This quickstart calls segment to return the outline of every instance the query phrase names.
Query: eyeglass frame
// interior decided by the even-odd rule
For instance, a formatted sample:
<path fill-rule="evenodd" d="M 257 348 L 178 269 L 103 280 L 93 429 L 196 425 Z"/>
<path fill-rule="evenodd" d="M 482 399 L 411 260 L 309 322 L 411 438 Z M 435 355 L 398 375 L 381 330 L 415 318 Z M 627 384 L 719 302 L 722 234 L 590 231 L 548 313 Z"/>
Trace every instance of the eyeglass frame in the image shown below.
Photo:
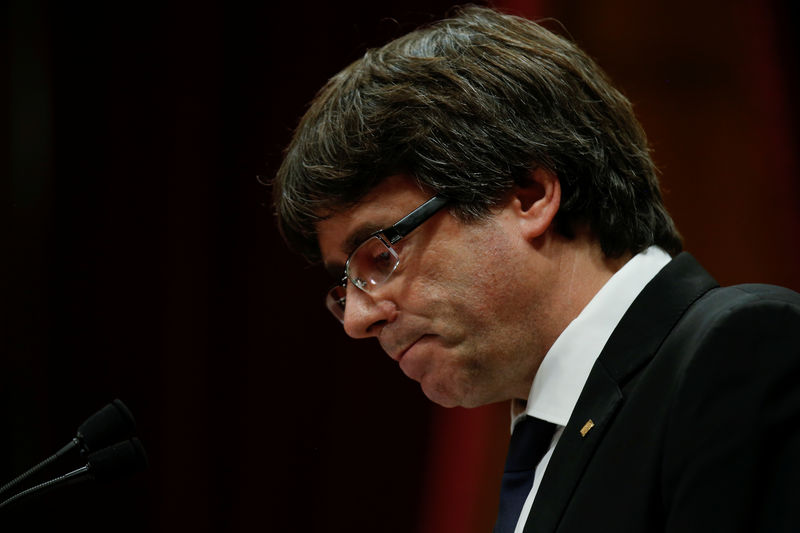
<path fill-rule="evenodd" d="M 345 263 L 343 276 L 340 283 L 331 287 L 326 294 L 326 308 L 342 323 L 346 304 L 346 297 L 337 298 L 334 294 L 340 287 L 346 291 L 348 280 L 357 288 L 365 292 L 369 292 L 366 288 L 351 278 L 348 272 L 352 258 L 370 239 L 377 238 L 396 259 L 395 264 L 381 284 L 390 278 L 399 264 L 399 253 L 392 247 L 420 226 L 449 203 L 448 199 L 440 195 L 436 195 L 431 198 L 416 208 L 390 227 L 373 232 L 358 244 L 349 255 Z M 334 304 L 341 308 L 341 318 L 333 309 Z"/>

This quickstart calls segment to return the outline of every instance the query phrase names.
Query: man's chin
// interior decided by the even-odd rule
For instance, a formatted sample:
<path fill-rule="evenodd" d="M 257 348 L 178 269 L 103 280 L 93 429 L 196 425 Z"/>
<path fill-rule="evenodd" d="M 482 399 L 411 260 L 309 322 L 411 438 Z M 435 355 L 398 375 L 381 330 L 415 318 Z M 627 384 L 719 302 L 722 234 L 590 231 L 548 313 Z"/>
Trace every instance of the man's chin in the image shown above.
<path fill-rule="evenodd" d="M 456 407 L 473 407 L 464 394 L 456 392 L 440 383 L 432 384 L 427 381 L 424 378 L 420 385 L 426 397 L 433 402 L 443 407 L 449 408 Z"/>

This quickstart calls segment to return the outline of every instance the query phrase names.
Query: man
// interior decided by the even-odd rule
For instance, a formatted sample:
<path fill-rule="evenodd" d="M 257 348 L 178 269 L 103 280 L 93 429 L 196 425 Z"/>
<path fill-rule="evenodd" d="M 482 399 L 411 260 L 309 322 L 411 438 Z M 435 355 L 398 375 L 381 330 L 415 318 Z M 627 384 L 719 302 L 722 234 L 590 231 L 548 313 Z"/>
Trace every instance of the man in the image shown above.
<path fill-rule="evenodd" d="M 368 53 L 329 81 L 302 119 L 277 176 L 275 196 L 281 229 L 288 242 L 313 260 L 320 259 L 340 283 L 328 293 L 328 306 L 352 338 L 374 338 L 431 400 L 445 406 L 475 406 L 512 399 L 515 422 L 496 531 L 788 531 L 796 528 L 789 514 L 798 492 L 791 488 L 800 471 L 800 296 L 786 289 L 756 285 L 722 288 L 687 254 L 681 254 L 681 239 L 663 205 L 646 140 L 629 104 L 588 57 L 573 44 L 528 21 L 473 6 Z"/>

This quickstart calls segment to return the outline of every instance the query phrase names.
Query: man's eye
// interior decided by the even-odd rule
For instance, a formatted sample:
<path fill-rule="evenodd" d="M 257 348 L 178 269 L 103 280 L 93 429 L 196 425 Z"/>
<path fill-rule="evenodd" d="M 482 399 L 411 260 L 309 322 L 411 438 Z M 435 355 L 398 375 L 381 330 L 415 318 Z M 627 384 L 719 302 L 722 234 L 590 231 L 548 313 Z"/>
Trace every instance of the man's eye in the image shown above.
<path fill-rule="evenodd" d="M 384 251 L 375 255 L 372 260 L 375 267 L 380 270 L 384 270 L 390 268 L 394 266 L 394 257 L 388 250 L 384 250 Z"/>

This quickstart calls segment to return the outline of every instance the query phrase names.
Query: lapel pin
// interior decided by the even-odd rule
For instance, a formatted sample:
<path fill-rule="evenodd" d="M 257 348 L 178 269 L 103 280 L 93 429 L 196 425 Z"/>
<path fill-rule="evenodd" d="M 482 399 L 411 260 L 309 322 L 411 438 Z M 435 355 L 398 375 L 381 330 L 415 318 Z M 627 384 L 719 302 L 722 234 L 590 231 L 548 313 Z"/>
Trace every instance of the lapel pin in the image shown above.
<path fill-rule="evenodd" d="M 585 424 L 580 431 L 581 437 L 585 437 L 588 432 L 594 427 L 594 423 L 590 418 Z"/>

